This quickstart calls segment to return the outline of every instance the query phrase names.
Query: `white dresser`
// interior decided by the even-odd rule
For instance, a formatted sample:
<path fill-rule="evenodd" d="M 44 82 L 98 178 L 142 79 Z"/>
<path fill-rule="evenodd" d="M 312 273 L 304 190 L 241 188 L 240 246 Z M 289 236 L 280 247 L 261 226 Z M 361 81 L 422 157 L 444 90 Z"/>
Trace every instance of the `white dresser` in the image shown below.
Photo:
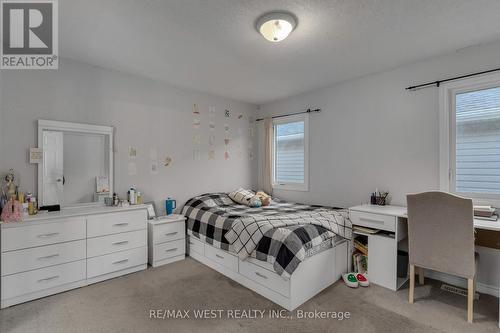
<path fill-rule="evenodd" d="M 173 214 L 148 222 L 149 246 L 149 264 L 154 267 L 185 259 L 186 250 L 185 217 L 182 215 Z"/>
<path fill-rule="evenodd" d="M 141 270 L 147 268 L 147 211 L 145 206 L 119 207 L 98 207 L 76 208 L 30 217 L 21 223 L 1 223 L 1 263 L 1 291 L 0 295 L 2 308 L 27 301 Z"/>

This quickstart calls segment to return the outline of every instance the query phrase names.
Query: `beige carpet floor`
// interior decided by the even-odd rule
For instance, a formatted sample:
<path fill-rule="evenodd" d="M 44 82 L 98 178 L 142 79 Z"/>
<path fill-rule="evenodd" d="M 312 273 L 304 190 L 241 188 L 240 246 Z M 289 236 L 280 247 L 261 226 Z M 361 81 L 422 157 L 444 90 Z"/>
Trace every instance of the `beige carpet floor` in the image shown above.
<path fill-rule="evenodd" d="M 192 259 L 188 258 L 183 261 L 129 275 L 49 297 L 0 310 L 0 333 L 17 332 L 72 332 L 250 332 L 254 333 L 275 332 L 442 332 L 498 332 L 498 299 L 487 295 L 481 295 L 480 300 L 475 302 L 475 323 L 471 325 L 466 323 L 466 298 L 441 291 L 439 282 L 427 280 L 426 285 L 416 288 L 416 303 L 412 305 L 407 302 L 407 289 L 395 292 L 376 286 L 366 288 L 350 289 L 341 282 L 337 282 L 299 308 L 310 311 L 347 311 L 351 313 L 351 318 L 340 321 L 333 319 L 278 319 L 268 318 L 267 311 L 280 308 L 264 298 Z M 202 309 L 225 310 L 266 310 L 265 319 L 150 319 L 151 309 L 185 310 Z"/>

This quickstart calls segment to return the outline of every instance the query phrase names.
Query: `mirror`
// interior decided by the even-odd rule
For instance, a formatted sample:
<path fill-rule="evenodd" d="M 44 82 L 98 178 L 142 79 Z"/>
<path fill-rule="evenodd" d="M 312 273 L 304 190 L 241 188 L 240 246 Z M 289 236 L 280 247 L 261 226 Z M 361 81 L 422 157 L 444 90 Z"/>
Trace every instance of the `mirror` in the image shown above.
<path fill-rule="evenodd" d="M 44 120 L 38 120 L 38 146 L 43 150 L 43 158 L 38 167 L 38 193 L 40 206 L 54 205 L 58 204 L 64 207 L 86 204 L 103 202 L 105 197 L 111 196 L 113 192 L 113 127 Z"/>

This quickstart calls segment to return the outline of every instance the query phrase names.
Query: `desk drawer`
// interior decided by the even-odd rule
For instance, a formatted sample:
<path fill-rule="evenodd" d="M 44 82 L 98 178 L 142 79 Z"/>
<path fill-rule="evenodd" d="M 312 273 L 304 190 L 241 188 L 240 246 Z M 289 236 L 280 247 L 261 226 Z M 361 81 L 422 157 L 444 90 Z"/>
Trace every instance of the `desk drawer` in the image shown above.
<path fill-rule="evenodd" d="M 192 251 L 202 255 L 205 255 L 205 245 L 198 239 L 193 236 L 189 236 L 187 242 L 188 240 L 188 248 L 190 253 Z"/>
<path fill-rule="evenodd" d="M 88 238 L 101 236 L 125 232 L 144 229 L 147 229 L 147 211 L 144 209 L 119 213 L 113 213 L 88 216 L 87 221 L 87 236 Z"/>
<path fill-rule="evenodd" d="M 184 220 L 180 222 L 171 222 L 154 226 L 154 244 L 158 244 L 171 241 L 185 238 L 185 225 Z"/>
<path fill-rule="evenodd" d="M 89 258 L 135 248 L 147 246 L 147 234 L 146 230 L 137 230 L 139 231 L 134 231 L 92 238 L 87 239 L 87 257 Z"/>
<path fill-rule="evenodd" d="M 238 257 L 227 252 L 210 246 L 205 246 L 205 256 L 213 261 L 230 269 L 235 272 L 238 272 Z"/>
<path fill-rule="evenodd" d="M 79 240 L 70 242 L 27 249 L 7 252 L 1 255 L 1 272 L 2 276 L 28 271 L 75 261 L 81 260 L 86 258 L 86 253 L 85 240 Z"/>
<path fill-rule="evenodd" d="M 34 225 L 30 225 L 19 227 L 3 228 L 1 234 L 1 248 L 2 252 L 17 250 L 41 246 L 65 242 L 77 240 L 86 238 L 85 220 L 82 216 L 77 218 L 73 218 L 54 220 L 54 222 Z"/>
<path fill-rule="evenodd" d="M 357 225 L 370 228 L 383 230 L 388 231 L 395 232 L 396 228 L 396 217 L 392 216 L 376 214 L 354 211 L 350 211 L 350 218 L 353 225 Z"/>
<path fill-rule="evenodd" d="M 147 247 L 142 247 L 140 248 L 118 252 L 93 258 L 87 259 L 87 278 L 91 278 L 110 273 L 133 267 L 146 264 L 147 262 Z"/>
<path fill-rule="evenodd" d="M 290 280 L 286 280 L 275 273 L 254 264 L 247 261 L 241 261 L 239 265 L 239 272 L 243 275 L 256 282 L 274 291 L 279 293 L 284 296 L 289 297 L 290 295 Z"/>
<path fill-rule="evenodd" d="M 174 241 L 157 245 L 154 246 L 154 256 L 153 254 L 154 261 L 162 260 L 178 256 L 185 254 L 185 239 L 182 239 Z"/>
<path fill-rule="evenodd" d="M 84 280 L 86 275 L 86 267 L 85 260 L 81 260 L 75 262 L 44 268 L 22 273 L 6 276 L 1 278 L 1 284 L 2 300 L 7 299 L 43 290 L 78 281 Z"/>

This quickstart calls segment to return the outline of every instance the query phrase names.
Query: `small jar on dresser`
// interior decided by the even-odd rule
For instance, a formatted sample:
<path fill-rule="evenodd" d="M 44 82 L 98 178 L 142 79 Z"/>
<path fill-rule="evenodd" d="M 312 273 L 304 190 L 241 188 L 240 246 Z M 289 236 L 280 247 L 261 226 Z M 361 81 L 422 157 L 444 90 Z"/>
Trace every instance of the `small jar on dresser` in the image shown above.
<path fill-rule="evenodd" d="M 173 214 L 172 215 L 164 216 L 148 222 L 148 261 L 151 266 L 156 267 L 166 264 L 185 259 L 186 246 L 185 243 L 185 218 L 183 215 Z"/>

